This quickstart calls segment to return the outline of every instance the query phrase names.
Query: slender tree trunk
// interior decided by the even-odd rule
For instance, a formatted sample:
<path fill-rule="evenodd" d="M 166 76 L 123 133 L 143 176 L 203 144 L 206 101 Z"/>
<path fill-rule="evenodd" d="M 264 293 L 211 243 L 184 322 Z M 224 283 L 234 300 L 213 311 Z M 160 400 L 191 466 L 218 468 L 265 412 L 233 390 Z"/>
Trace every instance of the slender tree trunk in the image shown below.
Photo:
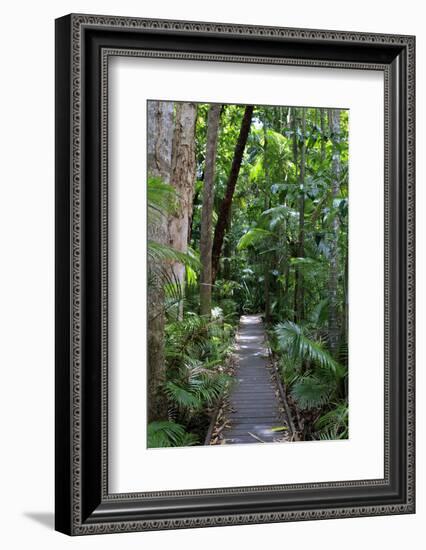
<path fill-rule="evenodd" d="M 291 124 L 293 135 L 293 161 L 295 169 L 295 178 L 297 181 L 298 167 L 298 153 L 297 130 L 297 109 L 292 107 L 290 115 L 291 119 Z"/>
<path fill-rule="evenodd" d="M 338 352 L 339 340 L 338 305 L 338 269 L 339 265 L 338 250 L 339 220 L 337 212 L 334 212 L 332 223 L 330 239 L 330 260 L 329 283 L 329 315 L 328 322 L 330 351 L 335 358 Z M 340 188 L 340 174 L 341 170 L 340 153 L 340 110 L 330 109 L 329 114 L 330 126 L 332 137 L 333 146 L 332 155 L 332 190 L 331 197 L 332 203 L 338 195 Z"/>
<path fill-rule="evenodd" d="M 264 272 L 264 291 L 265 313 L 265 322 L 267 325 L 270 321 L 271 315 L 270 284 L 270 253 L 266 252 L 263 256 Z M 265 176 L 265 189 L 264 210 L 266 211 L 270 206 L 269 192 L 270 186 L 269 164 L 267 160 L 268 139 L 267 138 L 267 120 L 266 116 L 263 122 L 264 140 L 263 161 Z"/>
<path fill-rule="evenodd" d="M 200 249 L 201 272 L 200 279 L 200 314 L 210 318 L 211 312 L 212 272 L 212 223 L 214 192 L 215 168 L 217 149 L 217 145 L 220 117 L 221 105 L 215 104 L 210 106 L 207 125 L 206 155 L 201 220 Z"/>
<path fill-rule="evenodd" d="M 193 198 L 193 202 L 191 214 L 189 222 L 188 237 L 188 245 L 191 241 L 193 232 L 194 214 L 194 205 L 197 205 L 200 193 L 200 191 L 196 190 L 194 195 Z M 204 177 L 203 175 L 202 180 L 203 182 Z"/>
<path fill-rule="evenodd" d="M 342 322 L 341 337 L 344 342 L 347 342 L 348 334 L 348 272 L 349 268 L 348 261 L 348 248 L 345 252 L 344 267 L 344 300 L 343 307 Z"/>
<path fill-rule="evenodd" d="M 147 305 L 148 309 L 148 335 L 148 422 L 167 418 L 167 400 L 162 390 L 165 379 L 164 342 L 164 290 L 160 280 L 156 275 L 162 267 L 155 264 L 148 258 L 148 265 L 149 279 L 155 282 L 148 287 Z M 147 131 L 148 137 L 147 166 L 149 176 L 160 177 L 164 182 L 168 183 L 170 179 L 173 127 L 173 102 L 167 102 L 149 101 L 148 106 Z M 147 228 L 148 239 L 164 245 L 167 241 L 167 219 L 151 220 Z"/>
<path fill-rule="evenodd" d="M 180 252 L 186 253 L 188 249 L 188 241 L 192 214 L 196 164 L 195 159 L 195 128 L 197 113 L 196 105 L 192 103 L 177 103 L 175 115 L 175 126 L 173 140 L 170 184 L 175 188 L 177 196 L 177 206 L 173 215 L 168 218 L 168 241 L 170 246 Z M 185 266 L 180 263 L 174 263 L 171 267 L 173 279 L 180 287 L 180 295 L 184 296 L 185 274 Z M 183 318 L 183 300 L 179 305 L 179 317 Z"/>
<path fill-rule="evenodd" d="M 226 259 L 226 263 L 224 263 L 223 272 L 223 279 L 229 280 L 231 276 L 231 259 L 233 251 L 231 244 L 231 237 L 230 233 L 231 229 L 232 207 L 229 216 L 225 234 L 224 255 Z"/>
<path fill-rule="evenodd" d="M 285 284 L 284 285 L 284 297 L 283 295 L 284 301 L 285 311 L 287 311 L 288 305 L 289 283 L 290 285 L 290 273 L 289 258 L 287 257 L 285 261 L 286 261 L 284 275 Z"/>
<path fill-rule="evenodd" d="M 264 288 L 265 310 L 265 323 L 267 324 L 270 322 L 271 314 L 270 286 L 270 274 L 269 255 L 265 253 L 264 264 L 265 262 L 264 271 Z"/>
<path fill-rule="evenodd" d="M 325 159 L 325 152 L 326 154 L 325 147 L 325 136 L 324 138 L 325 132 L 325 113 L 324 109 L 320 109 L 320 118 L 321 138 L 321 142 L 320 140 L 321 148 L 321 160 L 324 161 Z"/>
<path fill-rule="evenodd" d="M 250 129 L 252 116 L 254 107 L 248 104 L 245 109 L 241 125 L 239 136 L 235 147 L 234 154 L 225 194 L 220 206 L 218 218 L 215 229 L 212 254 L 212 280 L 215 281 L 226 228 L 228 226 L 233 196 L 238 178 L 244 152 Z"/>
<path fill-rule="evenodd" d="M 305 194 L 304 190 L 305 168 L 306 145 L 305 144 L 306 122 L 306 108 L 303 108 L 301 121 L 302 125 L 302 132 L 303 140 L 301 148 L 301 152 L 299 176 L 300 193 L 299 200 L 299 224 L 298 247 L 298 257 L 303 258 L 305 254 L 304 250 L 305 232 L 304 226 L 305 224 Z M 295 306 L 295 318 L 297 323 L 300 323 L 304 317 L 304 290 L 303 273 L 302 268 L 298 266 L 295 273 L 296 277 Z"/>
<path fill-rule="evenodd" d="M 288 114 L 288 121 L 290 125 L 292 133 L 293 164 L 294 166 L 294 180 L 297 181 L 298 175 L 298 153 L 297 130 L 297 108 L 290 107 Z M 291 297 L 291 301 L 293 304 L 293 317 L 295 322 L 297 322 L 297 317 L 296 313 L 297 307 L 296 301 L 297 291 L 297 271 L 298 270 L 294 269 L 294 286 L 292 283 L 293 292 L 293 296 Z M 291 250 L 290 257 L 292 257 L 296 254 L 298 254 L 298 246 L 296 242 L 296 246 L 291 245 Z"/>

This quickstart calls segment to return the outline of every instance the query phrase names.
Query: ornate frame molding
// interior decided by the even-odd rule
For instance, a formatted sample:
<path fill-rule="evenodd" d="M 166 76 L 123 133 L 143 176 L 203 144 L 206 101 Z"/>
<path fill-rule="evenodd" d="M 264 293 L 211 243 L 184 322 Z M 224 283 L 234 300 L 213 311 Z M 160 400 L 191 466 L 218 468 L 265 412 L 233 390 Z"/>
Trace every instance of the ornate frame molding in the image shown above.
<path fill-rule="evenodd" d="M 286 28 L 84 15 L 70 15 L 57 21 L 57 194 L 68 194 L 57 203 L 57 216 L 69 215 L 69 226 L 57 220 L 57 237 L 60 247 L 68 238 L 69 248 L 57 254 L 57 278 L 68 281 L 68 288 L 59 281 L 58 303 L 69 302 L 69 317 L 57 310 L 58 348 L 56 368 L 57 376 L 57 425 L 62 429 L 69 422 L 66 434 L 57 433 L 57 529 L 74 535 L 208 526 L 409 513 L 414 511 L 414 192 L 415 77 L 414 37 Z M 107 350 L 108 290 L 108 220 L 107 211 L 108 189 L 108 60 L 112 56 L 132 56 L 248 63 L 264 63 L 383 71 L 385 79 L 385 423 L 385 479 L 341 482 L 147 493 L 108 494 L 107 454 L 108 354 Z M 229 37 L 241 43 L 246 39 L 306 45 L 312 44 L 352 49 L 367 44 L 378 52 L 389 51 L 389 60 L 383 62 L 291 56 L 199 52 L 123 46 L 112 44 L 97 44 L 100 88 L 100 117 L 95 128 L 99 133 L 99 226 L 100 246 L 99 259 L 99 389 L 101 394 L 97 416 L 100 449 L 97 458 L 99 478 L 94 484 L 87 485 L 83 448 L 87 455 L 84 428 L 88 416 L 84 406 L 87 396 L 85 353 L 85 330 L 88 257 L 87 231 L 94 230 L 87 215 L 85 198 L 88 176 L 86 149 L 90 145 L 86 136 L 90 85 L 86 72 L 96 49 L 89 45 L 88 30 L 96 38 L 96 31 L 103 30 L 134 37 L 140 33 L 145 36 Z M 314 507 L 307 501 L 306 509 L 256 510 L 246 513 L 191 514 L 173 519 L 167 516 L 153 518 L 142 510 L 132 518 L 122 511 L 129 505 L 134 507 L 145 499 L 221 496 L 231 495 L 301 493 L 311 490 L 339 490 L 386 487 L 392 486 L 391 471 L 391 438 L 398 434 L 391 433 L 392 400 L 396 390 L 391 391 L 395 373 L 391 368 L 392 289 L 402 284 L 400 298 L 405 309 L 401 329 L 405 336 L 404 349 L 392 350 L 402 362 L 396 374 L 404 377 L 406 414 L 399 435 L 406 438 L 406 468 L 398 474 L 403 477 L 398 498 L 373 505 Z M 398 99 L 406 105 L 405 134 L 398 140 L 392 108 Z M 395 193 L 391 190 L 397 169 L 400 177 L 398 191 L 402 204 L 395 204 Z M 391 264 L 402 255 L 403 282 L 399 270 L 395 281 Z M 400 225 L 396 251 L 395 234 L 390 228 L 397 212 Z M 69 401 L 62 403 L 64 388 L 69 392 Z M 391 53 L 403 60 L 396 66 Z M 405 62 L 406 74 L 400 74 L 401 62 Z M 397 167 L 392 155 L 399 150 Z M 66 108 L 70 119 L 63 124 Z M 58 487 L 64 483 L 69 484 L 65 490 Z"/>

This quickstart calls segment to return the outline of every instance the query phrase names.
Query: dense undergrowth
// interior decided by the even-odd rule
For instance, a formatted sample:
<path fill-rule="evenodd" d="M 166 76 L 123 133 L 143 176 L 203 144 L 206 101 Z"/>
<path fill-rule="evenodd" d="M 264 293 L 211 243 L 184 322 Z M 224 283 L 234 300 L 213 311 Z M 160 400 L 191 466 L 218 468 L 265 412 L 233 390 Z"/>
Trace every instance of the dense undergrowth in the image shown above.
<path fill-rule="evenodd" d="M 195 107 L 192 132 L 194 161 L 189 202 L 183 202 L 173 175 L 148 178 L 148 204 L 152 223 L 167 229 L 173 220 L 185 218 L 188 237 L 184 247 L 179 250 L 171 245 L 173 238 L 169 230 L 169 240 L 154 239 L 148 242 L 149 270 L 148 291 L 163 303 L 163 310 L 154 314 L 152 326 L 161 336 L 161 360 L 157 366 L 163 378 L 151 400 L 159 399 L 168 406 L 159 417 L 152 418 L 147 430 L 149 448 L 202 444 L 216 403 L 233 382 L 228 366 L 236 328 L 241 314 L 261 312 L 268 332 L 271 348 L 295 418 L 300 440 L 346 439 L 349 435 L 348 392 L 348 152 L 349 124 L 347 111 L 334 109 L 227 105 L 221 107 L 218 126 L 212 142 L 212 105 L 201 104 Z M 200 297 L 206 286 L 211 289 L 211 304 L 205 313 Z M 238 158 L 238 147 L 247 119 L 250 126 Z M 205 255 L 205 235 L 212 239 L 213 255 Z M 185 277 L 179 279 L 173 268 L 177 265 L 185 266 Z M 177 123 L 182 104 L 175 103 L 173 114 Z M 187 118 L 179 119 L 180 129 L 184 128 Z M 220 243 L 218 257 L 215 243 Z"/>

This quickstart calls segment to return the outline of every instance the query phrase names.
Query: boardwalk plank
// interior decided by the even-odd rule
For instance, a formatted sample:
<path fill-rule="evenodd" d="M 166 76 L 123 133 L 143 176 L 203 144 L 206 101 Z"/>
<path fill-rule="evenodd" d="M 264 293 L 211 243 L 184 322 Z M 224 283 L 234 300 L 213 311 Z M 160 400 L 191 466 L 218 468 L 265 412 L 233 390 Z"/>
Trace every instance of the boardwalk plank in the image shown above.
<path fill-rule="evenodd" d="M 249 315 L 241 317 L 237 341 L 238 369 L 236 375 L 237 380 L 230 393 L 229 398 L 230 409 L 228 415 L 229 426 L 223 430 L 223 444 L 268 443 L 279 439 L 283 432 L 272 431 L 271 428 L 282 426 L 287 426 L 287 421 L 277 389 L 268 369 L 268 355 L 265 345 L 265 331 L 260 315 Z"/>

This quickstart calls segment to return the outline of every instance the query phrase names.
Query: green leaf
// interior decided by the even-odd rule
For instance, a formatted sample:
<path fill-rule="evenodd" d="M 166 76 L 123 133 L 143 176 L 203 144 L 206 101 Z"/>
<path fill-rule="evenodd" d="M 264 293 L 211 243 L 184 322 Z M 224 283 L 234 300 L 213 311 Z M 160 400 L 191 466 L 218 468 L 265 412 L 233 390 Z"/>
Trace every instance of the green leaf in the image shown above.
<path fill-rule="evenodd" d="M 162 262 L 180 263 L 184 265 L 188 265 L 194 269 L 200 269 L 200 264 L 199 259 L 193 254 L 189 253 L 185 253 L 178 251 L 172 247 L 167 245 L 150 240 L 148 240 L 148 255 L 153 261 Z"/>
<path fill-rule="evenodd" d="M 275 326 L 274 331 L 279 345 L 283 352 L 287 352 L 292 356 L 301 360 L 308 359 L 312 361 L 321 367 L 332 371 L 339 379 L 345 375 L 345 369 L 335 361 L 328 351 L 323 347 L 322 343 L 309 338 L 304 332 L 302 327 L 291 321 L 286 321 Z"/>
<path fill-rule="evenodd" d="M 183 426 L 177 423 L 170 421 L 155 421 L 148 424 L 147 431 L 147 444 L 148 448 L 176 447 L 193 445 L 198 443 L 198 437 L 194 434 L 186 432 Z"/>
<path fill-rule="evenodd" d="M 319 379 L 313 376 L 306 376 L 294 384 L 291 390 L 291 394 L 298 404 L 301 409 L 306 409 L 320 407 L 327 403 L 331 395 L 332 389 L 328 383 L 320 381 Z"/>
<path fill-rule="evenodd" d="M 268 238 L 272 237 L 273 233 L 264 229 L 259 228 L 255 227 L 247 231 L 240 239 L 237 245 L 237 250 L 243 250 L 249 247 L 259 243 Z"/>
<path fill-rule="evenodd" d="M 318 264 L 318 261 L 308 257 L 294 257 L 290 258 L 290 264 L 294 266 L 304 265 L 309 266 L 307 265 L 312 266 Z"/>
<path fill-rule="evenodd" d="M 170 400 L 182 407 L 190 409 L 196 409 L 200 407 L 200 401 L 197 396 L 189 389 L 174 382 L 170 381 L 165 384 L 165 392 Z"/>
<path fill-rule="evenodd" d="M 147 190 L 148 218 L 149 222 L 153 222 L 159 217 L 169 214 L 173 214 L 176 209 L 176 205 L 178 196 L 174 187 L 162 181 L 162 179 L 158 177 L 152 177 L 148 177 Z"/>
<path fill-rule="evenodd" d="M 155 421 L 148 424 L 147 433 L 148 443 L 148 447 L 165 447 L 176 446 L 185 433 L 183 426 L 169 421 Z"/>
<path fill-rule="evenodd" d="M 336 407 L 324 414 L 316 421 L 315 426 L 318 429 L 339 431 L 343 428 L 346 432 L 348 428 L 348 405 L 345 401 L 337 405 Z"/>

